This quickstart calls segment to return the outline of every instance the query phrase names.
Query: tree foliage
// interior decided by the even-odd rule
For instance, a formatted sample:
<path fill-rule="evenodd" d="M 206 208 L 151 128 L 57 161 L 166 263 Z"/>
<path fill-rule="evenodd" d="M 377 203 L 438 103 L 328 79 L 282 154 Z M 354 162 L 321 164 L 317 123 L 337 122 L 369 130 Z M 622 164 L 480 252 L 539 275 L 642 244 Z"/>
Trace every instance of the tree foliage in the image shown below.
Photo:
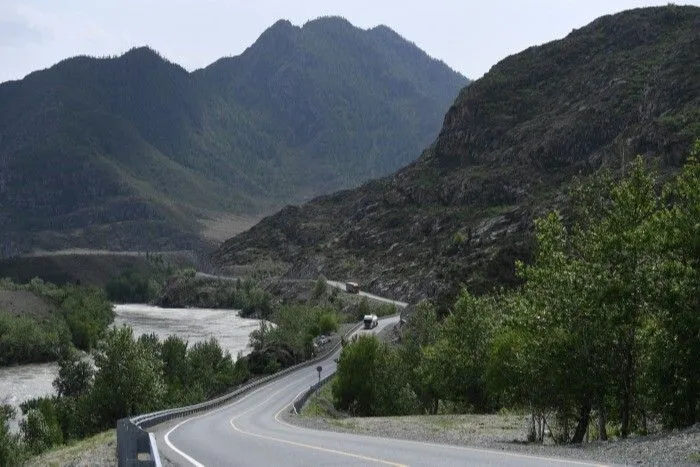
<path fill-rule="evenodd" d="M 531 411 L 530 439 L 541 441 L 547 427 L 556 442 L 582 442 L 593 421 L 599 422 L 595 433 L 605 440 L 608 430 L 623 437 L 633 432 L 647 433 L 651 420 L 669 427 L 686 427 L 700 420 L 700 302 L 700 166 L 700 142 L 675 178 L 660 179 L 641 157 L 633 161 L 618 180 L 605 171 L 574 187 L 570 198 L 575 205 L 566 219 L 555 211 L 535 221 L 536 244 L 532 263 L 515 264 L 522 285 L 514 290 L 475 298 L 465 290 L 438 325 L 434 311 L 428 306 L 419 306 L 404 326 L 401 349 L 396 353 L 369 339 L 362 339 L 343 350 L 334 391 L 337 407 L 365 415 L 383 413 L 379 388 L 387 367 L 406 374 L 406 381 L 392 382 L 394 395 L 410 389 L 410 412 L 436 413 L 440 410 L 488 411 L 507 406 Z M 406 413 L 402 406 L 392 413 Z"/>

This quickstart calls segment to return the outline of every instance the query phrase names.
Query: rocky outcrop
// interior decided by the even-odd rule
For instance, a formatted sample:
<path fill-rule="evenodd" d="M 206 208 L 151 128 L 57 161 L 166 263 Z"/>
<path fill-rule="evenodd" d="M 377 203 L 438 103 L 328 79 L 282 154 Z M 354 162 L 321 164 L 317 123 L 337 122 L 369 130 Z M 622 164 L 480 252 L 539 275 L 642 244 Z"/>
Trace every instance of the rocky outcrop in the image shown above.
<path fill-rule="evenodd" d="M 638 153 L 656 161 L 662 171 L 675 171 L 694 138 L 700 135 L 700 8 L 672 6 L 640 9 L 603 17 L 558 41 L 525 50 L 498 63 L 484 77 L 463 89 L 445 117 L 443 128 L 434 144 L 415 162 L 391 176 L 296 207 L 288 207 L 240 235 L 225 242 L 213 257 L 221 267 L 266 257 L 281 259 L 288 264 L 287 276 L 306 277 L 355 278 L 364 288 L 385 296 L 414 300 L 430 296 L 447 305 L 462 284 L 474 292 L 515 284 L 514 259 L 529 259 L 533 218 L 566 203 L 566 186 L 575 177 L 584 177 L 605 165 L 616 170 Z"/>

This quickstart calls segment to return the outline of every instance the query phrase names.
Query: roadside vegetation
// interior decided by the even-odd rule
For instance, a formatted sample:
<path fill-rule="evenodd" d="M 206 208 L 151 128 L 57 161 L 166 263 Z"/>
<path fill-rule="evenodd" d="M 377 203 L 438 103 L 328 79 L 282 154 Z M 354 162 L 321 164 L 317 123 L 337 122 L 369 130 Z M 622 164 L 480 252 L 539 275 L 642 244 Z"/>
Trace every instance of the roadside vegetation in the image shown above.
<path fill-rule="evenodd" d="M 234 361 L 214 339 L 192 345 L 173 335 L 161 342 L 155 335 L 145 335 L 135 338 L 130 327 L 110 328 L 93 350 L 94 365 L 75 352 L 70 352 L 60 360 L 58 377 L 54 382 L 56 396 L 33 399 L 20 405 L 24 416 L 20 422 L 20 434 L 16 435 L 9 431 L 8 423 L 14 414 L 11 407 L 5 405 L 0 412 L 0 465 L 18 465 L 21 461 L 50 449 L 82 439 L 113 428 L 119 418 L 171 407 L 186 405 L 206 400 L 223 393 L 250 378 L 245 358 Z"/>
<path fill-rule="evenodd" d="M 619 181 L 606 172 L 573 186 L 567 218 L 555 211 L 536 221 L 536 249 L 533 263 L 516 265 L 521 285 L 515 289 L 477 297 L 464 290 L 445 318 L 438 322 L 434 308 L 428 302 L 419 305 L 404 328 L 401 345 L 393 347 L 366 335 L 344 347 L 332 388 L 335 407 L 354 415 L 436 414 L 441 413 L 494 413 L 502 409 L 531 413 L 527 439 L 543 443 L 545 436 L 560 444 L 644 434 L 663 428 L 685 428 L 700 421 L 700 313 L 700 234 L 698 223 L 700 216 L 700 142 L 676 178 L 660 181 L 639 157 Z"/>
<path fill-rule="evenodd" d="M 161 341 L 154 335 L 134 336 L 131 327 L 110 328 L 112 308 L 101 289 L 73 286 L 59 287 L 36 280 L 21 286 L 5 280 L 1 286 L 14 290 L 31 290 L 55 304 L 56 315 L 61 317 L 61 327 L 45 328 L 56 332 L 61 339 L 46 340 L 45 346 L 34 347 L 33 352 L 46 351 L 59 362 L 59 372 L 54 384 L 56 395 L 31 400 L 21 404 L 20 434 L 9 431 L 9 422 L 16 415 L 10 406 L 2 406 L 0 413 L 0 465 L 18 465 L 30 458 L 61 446 L 67 445 L 113 428 L 120 418 L 162 409 L 197 403 L 225 393 L 254 377 L 272 373 L 310 358 L 320 351 L 316 338 L 323 335 L 327 346 L 331 333 L 338 343 L 337 329 L 345 319 L 336 307 L 343 306 L 337 293 L 328 291 L 324 280 L 314 283 L 310 300 L 284 304 L 268 299 L 269 309 L 259 329 L 250 335 L 251 354 L 234 358 L 222 349 L 215 339 L 191 344 L 173 335 Z M 44 326 L 32 317 L 13 317 L 17 331 L 25 333 L 26 340 L 27 326 Z M 224 281 L 227 287 L 263 290 L 250 281 Z M 2 332 L 0 342 L 20 344 L 19 335 Z M 194 271 L 179 272 L 179 277 L 194 277 Z M 2 355 L 21 355 L 16 349 L 13 354 L 5 351 Z M 76 349 L 90 352 L 90 359 Z"/>
<path fill-rule="evenodd" d="M 114 316 L 111 304 L 101 289 L 94 287 L 70 285 L 58 286 L 35 279 L 26 284 L 17 284 L 8 279 L 0 279 L 0 291 L 13 292 L 22 291 L 31 292 L 45 302 L 45 309 L 39 311 L 33 316 L 27 316 L 7 310 L 0 310 L 0 365 L 8 365 L 57 361 L 63 353 L 73 348 L 89 352 L 104 335 Z"/>

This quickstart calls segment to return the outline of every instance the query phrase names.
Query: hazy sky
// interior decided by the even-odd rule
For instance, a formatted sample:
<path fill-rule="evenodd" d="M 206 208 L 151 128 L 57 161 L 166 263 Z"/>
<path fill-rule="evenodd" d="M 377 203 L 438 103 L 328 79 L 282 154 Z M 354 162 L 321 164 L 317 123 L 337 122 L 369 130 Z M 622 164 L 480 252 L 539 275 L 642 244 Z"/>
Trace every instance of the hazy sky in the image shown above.
<path fill-rule="evenodd" d="M 103 56 L 120 54 L 134 46 L 149 45 L 167 58 L 190 70 L 203 67 L 223 56 L 238 55 L 255 41 L 258 36 L 278 19 L 289 19 L 294 25 L 302 25 L 308 20 L 327 15 L 342 15 L 355 25 L 364 28 L 385 24 L 427 52 L 470 78 L 478 78 L 502 58 L 531 46 L 559 38 L 602 15 L 642 6 L 665 5 L 668 1 L 624 0 L 424 0 L 385 1 L 375 0 L 106 0 L 0 0 L 0 82 L 21 78 L 32 71 L 48 67 L 65 58 L 77 55 Z M 700 5 L 700 0 L 679 2 Z"/>

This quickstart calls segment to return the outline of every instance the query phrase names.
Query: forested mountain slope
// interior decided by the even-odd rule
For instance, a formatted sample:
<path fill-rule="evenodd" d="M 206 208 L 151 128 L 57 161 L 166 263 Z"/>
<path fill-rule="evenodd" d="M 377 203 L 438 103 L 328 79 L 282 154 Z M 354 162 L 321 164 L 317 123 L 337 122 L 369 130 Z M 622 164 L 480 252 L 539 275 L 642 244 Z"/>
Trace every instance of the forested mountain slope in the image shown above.
<path fill-rule="evenodd" d="M 388 173 L 411 161 L 438 133 L 443 114 L 467 80 L 384 26 L 362 31 L 341 18 L 321 18 L 298 28 L 282 20 L 263 33 L 241 56 L 221 59 L 207 68 L 190 73 L 145 47 L 133 49 L 120 57 L 104 58 L 77 57 L 0 86 L 0 223 L 4 255 L 40 248 L 89 247 L 116 249 L 187 249 L 200 245 L 200 219 L 225 213 L 255 215 L 287 202 L 296 202 Z"/>
<path fill-rule="evenodd" d="M 617 170 L 638 153 L 657 161 L 662 171 L 675 171 L 700 129 L 700 8 L 672 6 L 631 10 L 599 19 L 559 40 L 523 51 L 498 63 L 482 78 L 463 89 L 447 115 L 437 140 L 413 163 L 393 175 L 353 189 L 322 197 L 299 207 L 292 205 L 225 243 L 214 257 L 223 266 L 244 263 L 267 257 L 283 260 L 291 266 L 287 275 L 325 276 L 335 278 L 353 278 L 369 289 L 402 298 L 443 297 L 447 304 L 461 283 L 476 292 L 514 283 L 513 259 L 529 257 L 532 219 L 553 207 L 564 207 L 567 184 L 577 175 L 585 176 L 604 166 Z"/>

